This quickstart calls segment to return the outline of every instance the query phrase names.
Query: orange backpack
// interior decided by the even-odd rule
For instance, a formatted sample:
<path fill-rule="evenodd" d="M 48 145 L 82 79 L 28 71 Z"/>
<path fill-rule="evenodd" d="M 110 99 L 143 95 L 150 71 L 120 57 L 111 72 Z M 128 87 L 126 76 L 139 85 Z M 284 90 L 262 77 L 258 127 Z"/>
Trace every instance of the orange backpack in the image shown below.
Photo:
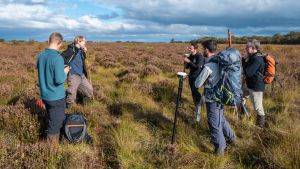
<path fill-rule="evenodd" d="M 264 79 L 264 83 L 267 84 L 271 84 L 273 81 L 275 77 L 276 67 L 277 62 L 276 62 L 275 58 L 271 55 L 269 54 L 267 54 L 263 56 L 265 64 Z"/>

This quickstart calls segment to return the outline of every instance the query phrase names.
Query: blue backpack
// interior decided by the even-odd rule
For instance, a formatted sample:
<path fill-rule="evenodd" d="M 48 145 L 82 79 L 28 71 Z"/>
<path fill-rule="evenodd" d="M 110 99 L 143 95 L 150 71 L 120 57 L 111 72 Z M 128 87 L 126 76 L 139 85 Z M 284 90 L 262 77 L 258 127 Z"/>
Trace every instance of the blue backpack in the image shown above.
<path fill-rule="evenodd" d="M 210 93 L 212 98 L 210 98 L 218 103 L 230 106 L 237 106 L 242 104 L 242 94 L 243 96 L 242 87 L 241 76 L 242 71 L 241 64 L 241 59 L 239 51 L 233 48 L 227 48 L 227 49 L 217 54 L 217 56 L 211 59 L 209 62 L 213 62 L 218 64 L 221 73 L 221 77 L 218 83 L 212 88 Z"/>
<path fill-rule="evenodd" d="M 75 112 L 75 113 L 66 115 L 64 131 L 65 131 L 65 135 L 69 142 L 74 143 L 78 143 L 83 142 L 92 143 L 92 139 L 88 133 L 87 132 L 87 123 L 85 118 L 82 113 Z"/>

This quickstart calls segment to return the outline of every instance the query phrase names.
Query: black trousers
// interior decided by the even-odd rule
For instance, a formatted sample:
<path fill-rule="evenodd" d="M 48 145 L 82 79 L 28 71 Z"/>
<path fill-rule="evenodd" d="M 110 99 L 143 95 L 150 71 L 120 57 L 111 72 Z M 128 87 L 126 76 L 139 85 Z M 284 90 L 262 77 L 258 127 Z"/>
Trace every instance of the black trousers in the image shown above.
<path fill-rule="evenodd" d="M 189 75 L 189 83 L 193 99 L 195 105 L 199 104 L 201 99 L 201 94 L 195 86 L 195 83 L 196 77 L 190 77 Z"/>
<path fill-rule="evenodd" d="M 53 101 L 51 101 L 43 100 L 44 103 L 47 111 L 48 117 L 47 135 L 53 135 L 60 134 L 61 129 L 63 125 L 63 123 L 65 119 L 65 113 L 66 105 L 65 98 L 62 99 Z"/>

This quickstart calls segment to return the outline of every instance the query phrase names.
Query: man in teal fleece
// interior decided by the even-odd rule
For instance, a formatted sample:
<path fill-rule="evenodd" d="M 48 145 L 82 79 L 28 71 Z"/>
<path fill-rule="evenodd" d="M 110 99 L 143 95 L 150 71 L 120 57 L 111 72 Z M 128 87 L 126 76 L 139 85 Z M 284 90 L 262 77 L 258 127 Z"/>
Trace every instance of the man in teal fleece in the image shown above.
<path fill-rule="evenodd" d="M 62 34 L 55 32 L 50 35 L 48 43 L 49 43 L 49 47 L 42 52 L 38 55 L 37 63 L 40 92 L 41 97 L 45 105 L 48 114 L 47 139 L 51 142 L 58 143 L 60 131 L 64 121 L 65 117 L 65 107 L 66 109 L 64 83 L 70 68 L 64 66 L 64 61 L 58 50 L 59 50 L 62 45 L 63 39 Z"/>

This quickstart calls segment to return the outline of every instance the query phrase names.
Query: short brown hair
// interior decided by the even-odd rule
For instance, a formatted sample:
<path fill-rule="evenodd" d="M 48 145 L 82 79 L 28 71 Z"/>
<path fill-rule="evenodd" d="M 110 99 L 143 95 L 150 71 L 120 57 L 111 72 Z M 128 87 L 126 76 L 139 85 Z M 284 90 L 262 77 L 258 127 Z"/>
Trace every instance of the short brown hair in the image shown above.
<path fill-rule="evenodd" d="M 216 52 L 217 48 L 217 44 L 216 41 L 215 41 L 211 39 L 209 40 L 205 40 L 207 41 L 202 42 L 202 45 L 204 49 L 208 49 L 208 51 L 214 53 L 212 52 Z"/>
<path fill-rule="evenodd" d="M 56 32 L 55 32 L 51 33 L 51 35 L 49 37 L 49 41 L 50 45 L 51 43 L 55 43 L 59 44 L 62 43 L 63 39 L 63 37 L 60 33 Z"/>
<path fill-rule="evenodd" d="M 77 36 L 74 38 L 74 39 L 73 43 L 76 44 L 80 41 L 83 41 L 81 40 L 85 39 L 85 37 L 81 35 Z"/>
<path fill-rule="evenodd" d="M 190 45 L 194 47 L 194 49 L 198 49 L 199 45 L 198 47 L 198 43 L 192 42 Z"/>

